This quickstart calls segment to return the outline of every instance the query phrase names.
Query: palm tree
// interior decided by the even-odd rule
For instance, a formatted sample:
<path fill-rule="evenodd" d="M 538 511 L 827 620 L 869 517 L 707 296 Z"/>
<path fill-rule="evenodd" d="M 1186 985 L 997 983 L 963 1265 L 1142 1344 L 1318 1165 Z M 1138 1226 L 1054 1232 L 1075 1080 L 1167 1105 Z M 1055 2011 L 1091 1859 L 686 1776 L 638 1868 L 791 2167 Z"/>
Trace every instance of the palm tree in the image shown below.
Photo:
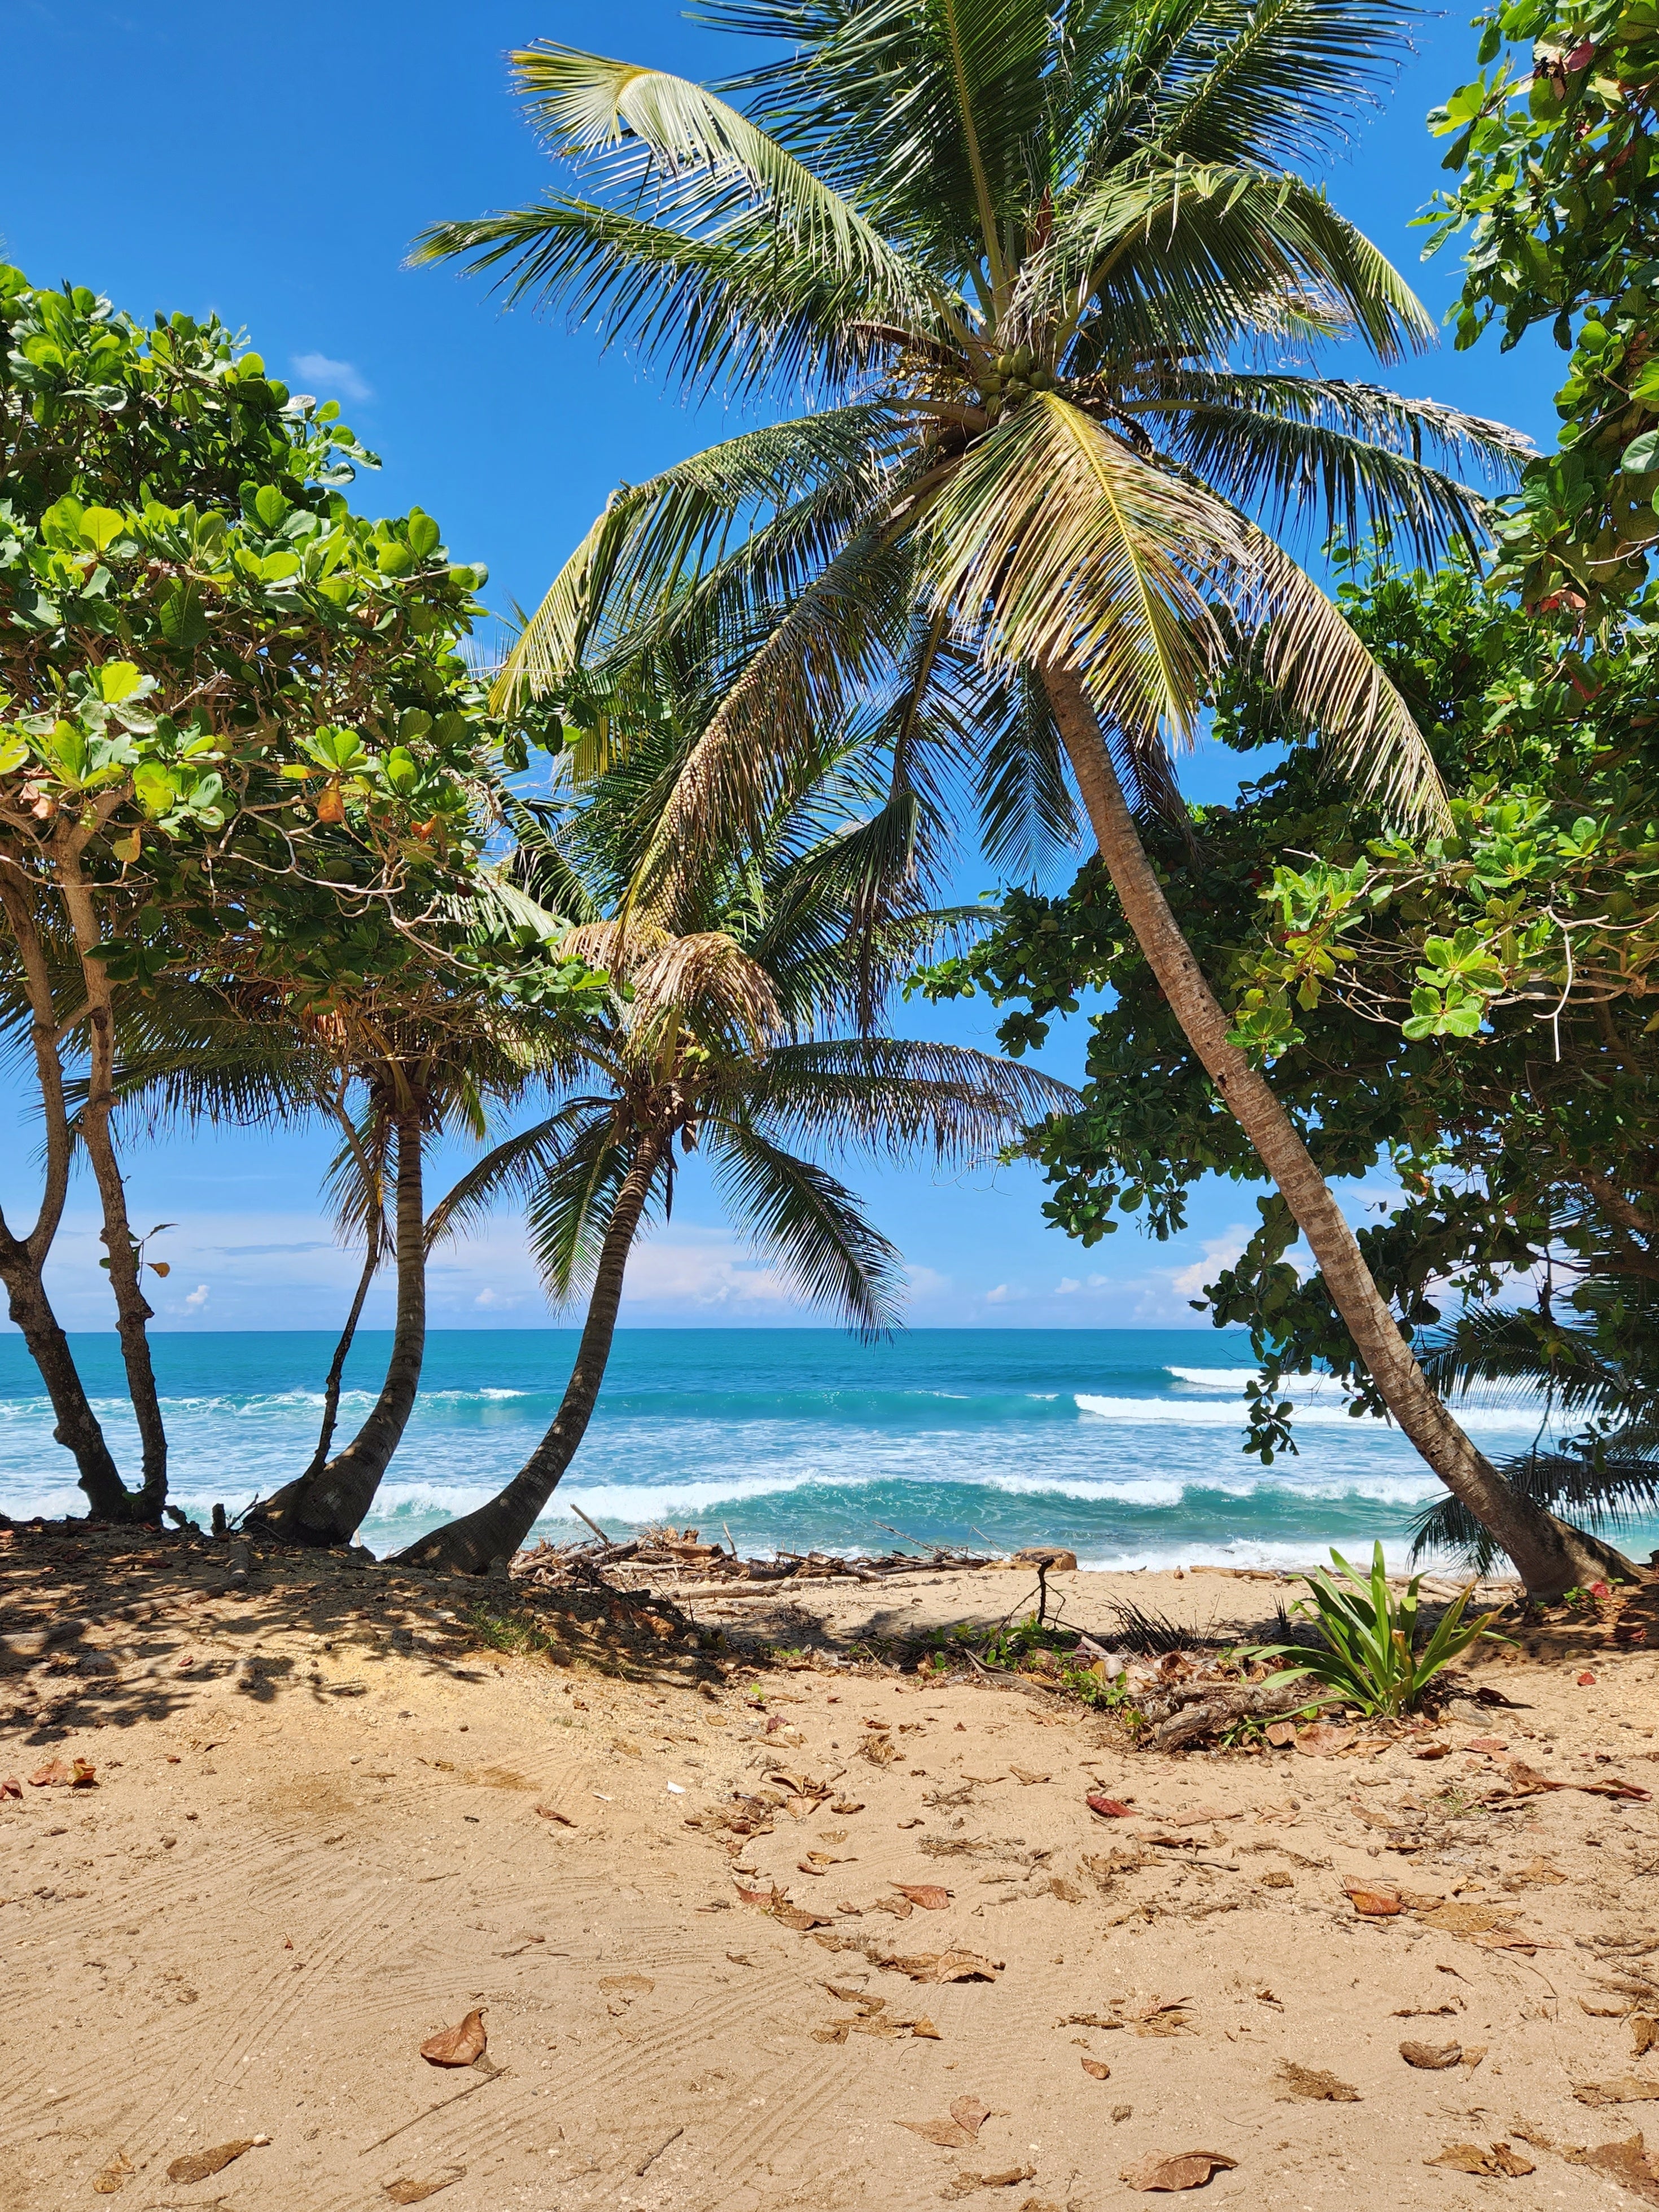
<path fill-rule="evenodd" d="M 1446 819 L 1434 767 L 1401 698 L 1281 541 L 1287 517 L 1403 533 L 1422 552 L 1481 536 L 1482 501 L 1451 471 L 1470 464 L 1504 481 L 1525 448 L 1503 428 L 1377 386 L 1294 373 L 1285 365 L 1321 341 L 1358 334 L 1384 362 L 1431 342 L 1431 319 L 1382 255 L 1288 165 L 1328 148 L 1399 51 L 1406 19 L 1389 0 L 1184 0 L 1135 11 L 1100 0 L 733 0 L 714 12 L 727 28 L 789 42 L 786 58 L 738 81 L 748 110 L 682 78 L 544 43 L 514 56 L 519 84 L 555 155 L 586 166 L 596 191 L 428 231 L 417 251 L 500 271 L 512 297 L 562 306 L 661 362 L 692 392 L 809 393 L 813 411 L 732 439 L 613 497 L 529 624 L 502 677 L 498 700 L 556 690 L 575 662 L 661 641 L 665 613 L 744 665 L 676 783 L 637 890 L 672 928 L 687 860 L 795 787 L 815 726 L 884 684 L 896 702 L 895 792 L 909 781 L 930 735 L 977 743 L 983 795 L 1024 778 L 1053 818 L 1063 750 L 1125 915 L 1201 1062 L 1287 1200 L 1389 1409 L 1421 1454 L 1544 1593 L 1614 1556 L 1514 1494 L 1431 1390 L 1304 1139 L 1248 1057 L 1173 918 L 1138 836 L 1133 809 L 1175 800 L 1169 748 L 1191 737 L 1210 680 L 1243 629 L 1261 640 L 1265 670 L 1338 768 L 1409 823 Z"/>
<path fill-rule="evenodd" d="M 867 1337 L 884 1334 L 897 1320 L 902 1256 L 840 1178 L 795 1146 L 958 1164 L 994 1152 L 1036 1116 L 1075 1107 L 1075 1093 L 1034 1070 L 968 1048 L 871 1036 L 862 1020 L 951 917 L 927 914 L 901 891 L 877 929 L 860 929 L 860 908 L 880 868 L 880 837 L 847 808 L 860 789 L 851 770 L 865 738 L 821 750 L 805 796 L 780 803 L 748 852 L 708 854 L 683 886 L 680 925 L 672 930 L 628 911 L 639 854 L 690 748 L 670 722 L 641 733 L 579 810 L 520 808 L 519 879 L 544 904 L 571 917 L 566 950 L 611 975 L 615 988 L 605 1018 L 568 1032 L 556 1053 L 552 1111 L 486 1155 L 439 1210 L 448 1228 L 486 1212 L 510 1188 L 524 1194 L 532 1247 L 554 1304 L 587 1299 L 576 1359 L 556 1418 L 523 1468 L 495 1498 L 399 1553 L 402 1563 L 480 1573 L 520 1546 L 576 1453 L 595 1407 L 614 1335 L 629 1255 L 648 1218 L 671 1211 L 679 1155 L 702 1153 L 730 1211 L 787 1282 Z"/>

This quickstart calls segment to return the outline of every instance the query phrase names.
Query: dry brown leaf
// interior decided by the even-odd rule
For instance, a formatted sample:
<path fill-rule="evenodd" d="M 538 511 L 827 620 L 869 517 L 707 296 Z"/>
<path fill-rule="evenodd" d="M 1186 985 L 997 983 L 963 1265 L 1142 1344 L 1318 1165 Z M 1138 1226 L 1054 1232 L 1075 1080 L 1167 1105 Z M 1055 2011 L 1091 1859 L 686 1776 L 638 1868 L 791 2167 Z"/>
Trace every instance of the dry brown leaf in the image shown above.
<path fill-rule="evenodd" d="M 607 1993 L 624 1995 L 629 1996 L 648 1995 L 654 1990 L 654 1980 L 635 1972 L 599 1978 L 598 1987 Z"/>
<path fill-rule="evenodd" d="M 1103 1818 L 1122 1819 L 1137 1817 L 1133 1807 L 1127 1802 L 1100 1793 L 1091 1793 L 1086 1796 L 1085 1802 L 1091 1810 Z"/>
<path fill-rule="evenodd" d="M 1361 2100 L 1358 2091 L 1328 2071 L 1306 2068 L 1287 2059 L 1280 2063 L 1278 2073 L 1291 2097 L 1312 2101 L 1350 2102 Z"/>
<path fill-rule="evenodd" d="M 809 1858 L 804 1858 L 797 1861 L 797 1870 L 808 1875 L 821 1878 L 827 1878 L 829 1869 L 827 1866 L 817 1866 L 811 1863 Z M 837 1860 L 830 1859 L 830 1865 L 839 1863 Z"/>
<path fill-rule="evenodd" d="M 913 1904 L 925 1910 L 938 1911 L 947 1909 L 952 1893 L 940 1885 L 895 1883 L 891 1886 Z"/>
<path fill-rule="evenodd" d="M 27 1777 L 30 1787 L 42 1787 L 70 1784 L 73 1778 L 71 1769 L 60 1759 L 55 1759 Z"/>
<path fill-rule="evenodd" d="M 1648 1802 L 1652 1793 L 1619 1777 L 1583 1781 L 1559 1779 L 1545 1775 L 1521 1760 L 1509 1762 L 1506 1771 L 1515 1790 L 1522 1793 L 1569 1790 L 1582 1793 Z"/>
<path fill-rule="evenodd" d="M 1386 1917 L 1398 1915 L 1403 1910 L 1399 1893 L 1356 1882 L 1344 1883 L 1344 1889 L 1357 1913 L 1367 1917 Z"/>
<path fill-rule="evenodd" d="M 858 1753 L 872 1763 L 880 1765 L 894 1763 L 901 1755 L 897 1746 L 890 1735 L 881 1734 L 868 1734 L 858 1747 Z"/>
<path fill-rule="evenodd" d="M 71 1761 L 70 1786 L 79 1789 L 96 1786 L 95 1769 L 93 1764 L 82 1758 L 77 1757 Z"/>
<path fill-rule="evenodd" d="M 1477 1936 L 1505 1929 L 1501 1914 L 1486 1908 L 1455 1902 L 1448 1902 L 1413 1909 L 1424 1925 L 1454 1935 Z"/>
<path fill-rule="evenodd" d="M 1092 2057 L 1084 2057 L 1080 2063 L 1084 2072 L 1095 2080 L 1104 2081 L 1110 2078 L 1110 2067 L 1106 2062 Z"/>
<path fill-rule="evenodd" d="M 830 1809 L 833 1813 L 844 1817 L 861 1812 L 865 1808 L 863 1802 L 843 1797 L 836 1799 L 831 1804 Z"/>
<path fill-rule="evenodd" d="M 611 1740 L 611 1747 L 623 1755 L 637 1759 L 642 1756 L 641 1747 L 630 1740 L 619 1736 L 613 1736 Z"/>
<path fill-rule="evenodd" d="M 14 1798 L 21 1799 L 23 1787 L 21 1778 L 13 1776 L 0 1778 L 0 1800 Z"/>
<path fill-rule="evenodd" d="M 431 2036 L 420 2045 L 420 2055 L 428 2063 L 437 2066 L 457 2067 L 471 2065 L 484 2054 L 488 2044 L 482 2010 L 476 2008 L 469 2012 L 459 2025 Z"/>
<path fill-rule="evenodd" d="M 1354 1729 L 1328 1721 L 1315 1721 L 1298 1729 L 1294 1739 L 1294 1747 L 1299 1753 L 1310 1756 L 1329 1756 L 1346 1749 L 1356 1741 L 1357 1732 Z"/>
<path fill-rule="evenodd" d="M 118 2151 L 94 2179 L 91 2186 L 95 2193 L 108 2195 L 118 2192 L 126 2180 L 137 2169 L 123 2151 Z"/>
<path fill-rule="evenodd" d="M 1044 1886 L 1042 1893 L 1049 1894 L 1064 1902 L 1073 1904 L 1083 1902 L 1083 1893 L 1071 1881 L 1062 1876 L 1055 1875 L 1049 1878 Z"/>
<path fill-rule="evenodd" d="M 811 2032 L 812 2039 L 826 2044 L 844 2045 L 849 2034 L 851 2023 L 842 2020 Z"/>
<path fill-rule="evenodd" d="M 1012 2187 L 1035 2177 L 1036 2168 L 1026 2164 L 989 2173 L 960 2172 L 951 2178 L 940 2194 L 945 2199 L 957 2199 L 982 2190 Z"/>
<path fill-rule="evenodd" d="M 556 1809 L 543 1804 L 537 1804 L 532 1809 L 539 1816 L 562 1826 L 574 1829 L 577 1825 L 571 1817 Z M 386 2185 L 388 2188 L 404 2185 L 404 2184 Z"/>
<path fill-rule="evenodd" d="M 779 1894 L 775 1887 L 770 1886 L 763 1889 L 751 1888 L 738 1884 L 737 1894 L 740 1901 L 769 1909 L 775 1901 Z"/>
<path fill-rule="evenodd" d="M 914 2039 L 943 2040 L 940 2032 L 931 2020 L 924 2016 L 909 2023 L 910 2033 Z"/>
<path fill-rule="evenodd" d="M 886 1911 L 901 1919 L 910 1917 L 915 1909 L 910 1899 L 902 1896 L 876 1899 L 871 1909 Z"/>
<path fill-rule="evenodd" d="M 1498 2142 L 1484 2148 L 1472 2143 L 1447 2144 L 1439 2154 L 1423 2162 L 1427 2166 L 1447 2167 L 1458 2172 L 1486 2177 L 1517 2178 L 1534 2172 L 1536 2165 L 1505 2142 Z"/>
<path fill-rule="evenodd" d="M 1632 2017 L 1632 2055 L 1638 2058 L 1644 2056 L 1659 2042 L 1659 2018 L 1645 2014 L 1636 2014 Z"/>
<path fill-rule="evenodd" d="M 1442 2045 L 1431 2045 L 1420 2041 L 1407 2039 L 1400 2044 L 1400 2055 L 1409 2065 L 1422 2070 L 1443 2070 L 1456 2065 L 1462 2062 L 1462 2051 L 1461 2044 L 1455 2042 Z"/>
<path fill-rule="evenodd" d="M 1033 1786 L 1049 1782 L 1052 1778 L 1051 1773 L 1039 1772 L 1014 1765 L 1008 1770 L 1023 1786 Z"/>
<path fill-rule="evenodd" d="M 1604 2082 L 1576 2084 L 1572 2092 L 1577 2101 L 1588 2106 L 1596 2106 L 1644 2101 L 1659 2100 L 1659 2082 L 1632 2075 L 1628 2075 Z"/>
<path fill-rule="evenodd" d="M 1640 2132 L 1622 2142 L 1612 2142 L 1583 2151 L 1564 2146 L 1563 2151 L 1569 2162 L 1590 2166 L 1612 2175 L 1629 2191 L 1650 2203 L 1659 2205 L 1659 2154 L 1647 2154 L 1643 2136 Z"/>
<path fill-rule="evenodd" d="M 782 1924 L 799 1932 L 830 1925 L 833 1917 L 815 1913 L 805 1908 L 781 1900 L 773 1906 L 773 1917 Z"/>
<path fill-rule="evenodd" d="M 963 2096 L 952 2101 L 949 2118 L 919 2121 L 902 2120 L 896 2123 L 938 2147 L 957 2149 L 974 2148 L 983 2121 L 989 2116 L 990 2108 L 972 2096 Z"/>
<path fill-rule="evenodd" d="M 459 2167 L 440 2178 L 423 2181 L 406 2176 L 382 2184 L 383 2192 L 397 2204 L 411 2204 L 422 2202 L 465 2177 L 466 2168 Z"/>
<path fill-rule="evenodd" d="M 260 2138 L 235 2139 L 206 2150 L 183 2155 L 173 2160 L 167 2168 L 167 2180 L 175 2183 L 188 2183 L 201 2180 L 218 2172 L 256 2146 Z"/>
<path fill-rule="evenodd" d="M 969 1951 L 953 1949 L 944 1953 L 893 1956 L 872 1956 L 872 1964 L 902 1972 L 918 1983 L 948 1983 L 973 1980 L 995 1981 L 1004 1971 L 1002 1964 Z"/>
<path fill-rule="evenodd" d="M 1132 2189 L 1143 2192 L 1185 2191 L 1206 2185 L 1215 2172 L 1236 2169 L 1238 2161 L 1223 2154 L 1197 2150 L 1172 2155 L 1153 2154 L 1122 2172 L 1121 2177 Z"/>
<path fill-rule="evenodd" d="M 1286 1719 L 1271 1723 L 1265 1732 L 1267 1743 L 1277 1748 L 1288 1747 L 1294 1741 L 1297 1732 L 1296 1723 Z"/>

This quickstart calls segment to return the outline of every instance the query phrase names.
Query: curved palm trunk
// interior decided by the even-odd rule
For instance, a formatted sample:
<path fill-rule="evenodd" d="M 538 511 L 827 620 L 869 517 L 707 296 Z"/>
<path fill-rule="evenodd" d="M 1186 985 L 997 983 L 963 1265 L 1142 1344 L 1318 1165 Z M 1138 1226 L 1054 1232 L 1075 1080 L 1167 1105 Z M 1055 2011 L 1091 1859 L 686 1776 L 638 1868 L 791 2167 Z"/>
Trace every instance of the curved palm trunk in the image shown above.
<path fill-rule="evenodd" d="M 279 1534 L 298 1541 L 319 1546 L 349 1544 L 372 1503 L 381 1478 L 401 1439 L 416 1398 L 423 1359 L 425 1328 L 426 1259 L 422 1131 L 420 1113 L 410 1109 L 392 1117 L 397 1137 L 396 1232 L 397 1300 L 392 1352 L 378 1401 L 349 1444 L 325 1466 L 282 1487 L 253 1516 Z"/>
<path fill-rule="evenodd" d="M 140 1500 L 125 1485 L 80 1377 L 68 1340 L 51 1305 L 37 1262 L 25 1243 L 11 1236 L 0 1220 L 0 1278 L 9 1294 L 9 1316 L 20 1331 L 46 1386 L 55 1417 L 54 1438 L 76 1458 L 79 1482 L 94 1516 L 116 1522 L 155 1516 L 139 1510 Z"/>
<path fill-rule="evenodd" d="M 1395 1420 L 1433 1471 L 1509 1553 L 1529 1593 L 1547 1598 L 1612 1571 L 1628 1580 L 1643 1580 L 1643 1572 L 1614 1549 L 1521 1498 L 1474 1445 L 1431 1388 L 1371 1277 L 1353 1234 L 1316 1165 L 1265 1079 L 1228 1039 L 1229 1024 L 1180 928 L 1138 836 L 1085 685 L 1076 669 L 1051 661 L 1042 672 L 1108 873 L 1138 942 L 1190 1044 L 1278 1186 L 1320 1267 L 1327 1287 Z"/>
<path fill-rule="evenodd" d="M 337 1424 L 343 1371 L 372 1282 L 382 1259 L 378 1214 L 370 1228 L 365 1260 L 347 1319 L 338 1339 L 325 1379 L 324 1410 L 317 1444 L 311 1462 L 301 1480 L 302 1484 L 313 1480 L 325 1468 Z"/>
<path fill-rule="evenodd" d="M 480 1575 L 516 1552 L 544 1508 L 582 1440 L 599 1395 L 614 1335 L 626 1264 L 664 1148 L 660 1139 L 644 1138 L 620 1187 L 603 1243 L 576 1359 L 556 1416 L 526 1464 L 506 1487 L 481 1508 L 433 1532 L 396 1556 L 396 1563 Z"/>

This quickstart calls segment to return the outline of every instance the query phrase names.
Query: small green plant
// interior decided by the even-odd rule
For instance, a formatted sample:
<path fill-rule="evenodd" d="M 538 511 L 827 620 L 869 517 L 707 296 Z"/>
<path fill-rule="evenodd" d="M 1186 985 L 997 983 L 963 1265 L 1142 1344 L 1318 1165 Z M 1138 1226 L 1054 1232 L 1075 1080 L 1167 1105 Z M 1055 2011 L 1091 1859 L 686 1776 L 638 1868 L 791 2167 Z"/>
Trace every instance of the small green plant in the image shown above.
<path fill-rule="evenodd" d="M 1310 1594 L 1291 1610 L 1310 1622 L 1324 1648 L 1281 1643 L 1256 1647 L 1248 1655 L 1255 1661 L 1289 1656 L 1297 1662 L 1270 1678 L 1274 1685 L 1308 1675 L 1369 1715 L 1397 1715 L 1411 1710 L 1433 1677 L 1482 1638 L 1499 1639 L 1492 1627 L 1492 1612 L 1472 1620 L 1464 1617 L 1472 1584 L 1450 1602 L 1427 1642 L 1418 1647 L 1419 1575 L 1397 1598 L 1389 1587 L 1382 1547 L 1377 1543 L 1369 1578 L 1363 1577 L 1333 1548 L 1331 1558 L 1340 1580 L 1323 1567 L 1304 1577 Z"/>

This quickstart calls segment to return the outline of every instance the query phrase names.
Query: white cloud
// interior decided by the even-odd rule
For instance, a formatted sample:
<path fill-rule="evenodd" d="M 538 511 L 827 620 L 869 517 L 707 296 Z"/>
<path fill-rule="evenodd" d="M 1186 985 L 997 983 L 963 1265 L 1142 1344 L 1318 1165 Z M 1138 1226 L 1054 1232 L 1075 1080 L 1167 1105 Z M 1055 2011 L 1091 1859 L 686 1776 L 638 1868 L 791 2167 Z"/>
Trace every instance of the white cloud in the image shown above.
<path fill-rule="evenodd" d="M 1065 1276 L 1054 1285 L 1054 1296 L 1066 1296 L 1112 1290 L 1115 1286 L 1111 1277 L 1094 1272 L 1084 1280 Z"/>
<path fill-rule="evenodd" d="M 207 1304 L 210 1295 L 209 1285 L 203 1284 L 198 1285 L 186 1296 L 183 1303 L 186 1309 L 192 1311 L 200 1311 Z"/>
<path fill-rule="evenodd" d="M 985 1304 L 1006 1304 L 1013 1294 L 1006 1282 L 997 1285 L 985 1294 Z"/>
<path fill-rule="evenodd" d="M 1213 1281 L 1218 1273 L 1233 1265 L 1243 1254 L 1250 1234 L 1243 1224 L 1230 1224 L 1220 1237 L 1203 1242 L 1203 1258 L 1169 1275 L 1171 1291 L 1188 1298 L 1201 1297 L 1206 1283 Z"/>
<path fill-rule="evenodd" d="M 331 358 L 319 351 L 292 356 L 292 368 L 300 378 L 319 387 L 319 398 L 336 398 L 349 402 L 363 402 L 374 398 L 373 389 L 351 362 Z"/>
<path fill-rule="evenodd" d="M 473 1301 L 475 1307 L 487 1310 L 507 1310 L 517 1307 L 521 1303 L 518 1296 L 503 1292 L 494 1286 L 487 1286 L 477 1293 Z"/>

